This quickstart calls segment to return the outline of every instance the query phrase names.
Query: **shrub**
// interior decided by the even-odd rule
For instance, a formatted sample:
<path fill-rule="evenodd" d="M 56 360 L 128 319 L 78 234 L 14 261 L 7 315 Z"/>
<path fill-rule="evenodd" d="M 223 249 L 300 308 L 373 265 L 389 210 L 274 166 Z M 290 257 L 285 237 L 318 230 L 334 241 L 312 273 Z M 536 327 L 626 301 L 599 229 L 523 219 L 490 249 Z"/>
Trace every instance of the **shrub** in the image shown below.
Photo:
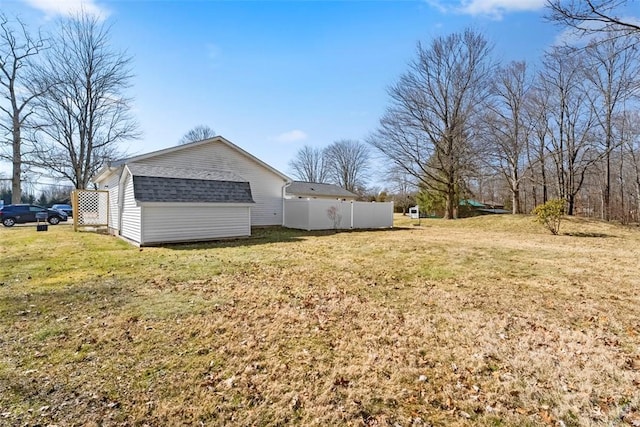
<path fill-rule="evenodd" d="M 560 227 L 560 223 L 565 211 L 566 202 L 562 199 L 551 199 L 545 203 L 535 207 L 532 213 L 537 216 L 536 221 L 537 222 L 543 225 L 550 230 L 553 235 L 558 235 Z"/>

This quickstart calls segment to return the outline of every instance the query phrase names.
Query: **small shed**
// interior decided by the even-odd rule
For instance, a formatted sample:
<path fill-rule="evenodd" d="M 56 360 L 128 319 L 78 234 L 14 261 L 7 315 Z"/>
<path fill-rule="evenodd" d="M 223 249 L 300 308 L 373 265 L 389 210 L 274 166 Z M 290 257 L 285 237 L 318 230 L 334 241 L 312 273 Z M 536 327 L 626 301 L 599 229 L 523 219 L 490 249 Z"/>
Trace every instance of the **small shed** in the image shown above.
<path fill-rule="evenodd" d="M 249 182 L 232 172 L 162 167 L 131 163 L 125 166 L 121 177 L 122 185 L 120 219 L 122 236 L 135 243 L 142 245 L 248 236 L 251 234 L 251 207 L 254 203 Z"/>

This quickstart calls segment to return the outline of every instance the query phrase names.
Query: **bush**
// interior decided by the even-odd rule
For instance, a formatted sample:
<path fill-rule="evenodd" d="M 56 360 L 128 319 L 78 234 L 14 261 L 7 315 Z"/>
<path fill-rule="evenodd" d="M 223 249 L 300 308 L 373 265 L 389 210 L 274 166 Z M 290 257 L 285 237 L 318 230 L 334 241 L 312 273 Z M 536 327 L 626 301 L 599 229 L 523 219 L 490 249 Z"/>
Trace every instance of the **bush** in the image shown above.
<path fill-rule="evenodd" d="M 536 206 L 532 212 L 537 217 L 535 221 L 543 225 L 550 230 L 553 235 L 558 235 L 560 227 L 560 223 L 565 211 L 566 202 L 562 199 L 552 199 L 543 204 Z"/>

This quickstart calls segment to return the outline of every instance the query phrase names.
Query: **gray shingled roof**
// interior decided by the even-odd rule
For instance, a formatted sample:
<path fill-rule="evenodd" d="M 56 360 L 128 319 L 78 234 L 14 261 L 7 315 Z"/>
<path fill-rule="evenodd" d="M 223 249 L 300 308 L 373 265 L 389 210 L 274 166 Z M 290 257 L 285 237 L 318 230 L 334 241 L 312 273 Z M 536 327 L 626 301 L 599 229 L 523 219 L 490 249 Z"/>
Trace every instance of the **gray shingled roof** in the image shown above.
<path fill-rule="evenodd" d="M 133 177 L 134 197 L 139 202 L 186 202 L 209 203 L 254 203 L 249 182 L 232 172 L 224 171 L 151 166 L 137 163 L 132 163 L 127 165 Z"/>
<path fill-rule="evenodd" d="M 294 181 L 286 187 L 286 193 L 292 196 L 315 197 L 356 198 L 357 198 L 357 195 L 338 186 L 333 184 L 307 182 L 301 181 Z"/>
<path fill-rule="evenodd" d="M 252 196 L 249 182 L 222 181 L 142 176 L 133 175 L 134 198 L 139 202 L 187 202 L 210 203 L 254 203 Z"/>

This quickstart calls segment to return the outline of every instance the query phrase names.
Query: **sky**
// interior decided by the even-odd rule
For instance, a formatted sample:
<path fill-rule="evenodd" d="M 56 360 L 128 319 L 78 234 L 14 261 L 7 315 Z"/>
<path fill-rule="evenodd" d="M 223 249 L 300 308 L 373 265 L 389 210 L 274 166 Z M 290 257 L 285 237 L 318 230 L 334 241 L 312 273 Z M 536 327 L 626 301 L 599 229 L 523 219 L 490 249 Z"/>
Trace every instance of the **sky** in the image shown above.
<path fill-rule="evenodd" d="M 494 46 L 495 59 L 504 63 L 514 60 L 525 60 L 535 67 L 544 50 L 556 42 L 563 30 L 545 21 L 544 0 L 285 1 L 139 0 L 0 0 L 0 10 L 10 18 L 18 16 L 33 30 L 51 30 L 57 18 L 82 9 L 98 16 L 111 26 L 112 48 L 130 54 L 134 75 L 129 93 L 133 100 L 133 115 L 139 123 L 142 138 L 123 144 L 121 148 L 134 155 L 174 146 L 187 131 L 197 125 L 207 125 L 232 142 L 286 174 L 291 172 L 288 163 L 302 146 L 324 147 L 340 139 L 364 140 L 374 130 L 389 101 L 387 90 L 407 68 L 416 51 L 417 42 L 427 44 L 434 38 L 471 28 L 483 33 Z M 379 182 L 382 166 L 371 177 Z M 6 164 L 1 170 L 8 174 L 9 168 Z"/>

